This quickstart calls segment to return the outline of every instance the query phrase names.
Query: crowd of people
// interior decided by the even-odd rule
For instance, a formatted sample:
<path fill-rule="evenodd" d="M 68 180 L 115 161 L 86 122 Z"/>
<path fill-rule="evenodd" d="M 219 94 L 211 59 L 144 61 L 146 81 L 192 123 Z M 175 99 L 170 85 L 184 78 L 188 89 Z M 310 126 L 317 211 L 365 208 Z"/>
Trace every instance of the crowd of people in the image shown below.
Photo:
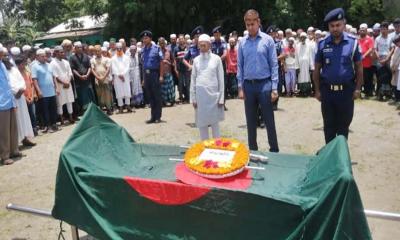
<path fill-rule="evenodd" d="M 47 48 L 24 46 L 0 45 L 0 160 L 5 165 L 12 164 L 14 158 L 22 157 L 18 146 L 35 146 L 34 137 L 39 135 L 58 131 L 63 124 L 74 124 L 85 111 L 90 103 L 95 103 L 108 115 L 134 112 L 136 108 L 151 107 L 151 117 L 146 123 L 161 123 L 162 107 L 180 104 L 193 103 L 196 109 L 195 95 L 200 93 L 193 90 L 194 81 L 208 81 L 207 75 L 198 77 L 199 70 L 204 70 L 200 62 L 195 64 L 196 58 L 201 52 L 199 37 L 206 31 L 200 26 L 194 29 L 191 34 L 170 34 L 168 43 L 164 37 L 160 37 L 155 43 L 151 31 L 142 31 L 139 41 L 132 37 L 128 43 L 122 38 L 117 41 L 113 38 L 98 45 L 88 45 L 79 41 L 73 42 L 66 39 L 58 46 Z M 379 100 L 389 100 L 396 105 L 400 100 L 400 19 L 396 19 L 391 23 L 387 22 L 377 23 L 370 28 L 365 24 L 361 24 L 358 29 L 346 24 L 346 32 L 358 39 L 358 45 L 362 55 L 364 99 L 375 96 Z M 294 31 L 289 28 L 283 31 L 275 26 L 270 26 L 264 30 L 274 41 L 279 70 L 277 87 L 279 95 L 288 97 L 299 96 L 305 97 L 314 95 L 313 73 L 318 45 L 330 33 L 311 27 Z M 238 79 L 238 45 L 248 33 L 247 29 L 240 37 L 238 32 L 234 31 L 223 36 L 223 29 L 219 26 L 211 30 L 212 36 L 202 40 L 210 44 L 210 51 L 219 57 L 215 62 L 216 66 L 221 64 L 216 82 L 220 81 L 224 89 L 218 89 L 220 96 L 216 101 L 226 112 L 225 99 L 239 98 L 241 83 Z M 208 138 L 208 130 L 203 129 L 202 138 Z M 262 114 L 259 112 L 259 126 L 263 127 Z M 278 101 L 272 101 L 276 111 Z M 213 123 L 206 123 L 203 127 L 208 128 Z M 223 118 L 222 110 L 216 118 Z"/>

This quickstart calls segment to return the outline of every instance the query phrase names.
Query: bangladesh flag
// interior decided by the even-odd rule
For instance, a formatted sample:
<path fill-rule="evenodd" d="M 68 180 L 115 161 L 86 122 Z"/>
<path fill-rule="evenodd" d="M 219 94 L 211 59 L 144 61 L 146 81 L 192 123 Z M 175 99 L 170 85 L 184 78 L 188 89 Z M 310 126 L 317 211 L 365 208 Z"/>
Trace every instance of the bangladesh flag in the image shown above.
<path fill-rule="evenodd" d="M 269 153 L 259 153 L 269 157 L 269 164 L 257 163 L 266 170 L 254 170 L 246 173 L 245 178 L 250 181 L 246 188 L 234 189 L 227 187 L 212 187 L 202 184 L 186 184 L 178 180 L 176 172 L 178 162 L 169 161 L 169 158 L 183 158 L 184 152 L 177 146 L 145 144 L 136 143 L 128 133 L 100 111 L 95 105 L 91 105 L 63 148 L 60 156 L 56 184 L 54 207 L 52 213 L 53 217 L 74 225 L 99 239 L 175 239 L 205 240 L 238 239 L 316 239 L 371 239 L 360 196 L 352 174 L 349 154 L 346 140 L 340 136 L 320 150 L 317 156 L 290 155 Z"/>

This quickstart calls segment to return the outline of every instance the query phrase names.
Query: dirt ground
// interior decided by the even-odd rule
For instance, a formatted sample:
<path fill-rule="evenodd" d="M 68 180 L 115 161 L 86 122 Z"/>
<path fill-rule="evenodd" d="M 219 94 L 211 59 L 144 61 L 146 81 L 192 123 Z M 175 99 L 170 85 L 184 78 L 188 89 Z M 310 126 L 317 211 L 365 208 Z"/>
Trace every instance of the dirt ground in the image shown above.
<path fill-rule="evenodd" d="M 357 100 L 349 141 L 352 160 L 359 163 L 353 166 L 353 171 L 366 209 L 394 212 L 400 212 L 400 193 L 399 189 L 400 177 L 400 116 L 395 107 L 383 102 L 372 100 Z M 52 134 L 48 134 L 34 138 L 38 145 L 30 149 L 23 150 L 25 157 L 10 166 L 0 166 L 0 240 L 41 239 L 57 239 L 59 231 L 59 222 L 54 220 L 5 210 L 5 206 L 9 203 L 18 204 L 42 209 L 51 210 L 54 199 L 54 187 L 59 153 L 64 143 L 70 134 L 74 126 L 66 126 L 60 131 Z M 280 110 L 275 113 L 279 145 L 282 153 L 313 154 L 324 144 L 322 128 L 322 120 L 319 103 L 315 99 L 289 98 L 281 98 L 279 105 Z M 150 109 L 141 109 L 132 114 L 112 115 L 113 119 L 127 129 L 136 141 L 145 143 L 178 144 L 189 144 L 194 142 L 199 138 L 197 129 L 193 127 L 194 113 L 191 105 L 179 105 L 175 107 L 163 109 L 163 119 L 167 122 L 156 125 L 147 125 L 143 122 L 149 118 Z M 236 138 L 246 142 L 247 138 L 243 103 L 239 100 L 227 100 L 226 120 L 221 125 L 222 135 Z M 383 240 L 390 240 L 397 239 L 400 235 L 400 222 L 368 218 L 369 225 L 374 239 Z M 261 150 L 267 150 L 268 146 L 265 129 L 258 129 L 258 139 Z M 71 239 L 69 225 L 64 225 L 66 239 Z"/>

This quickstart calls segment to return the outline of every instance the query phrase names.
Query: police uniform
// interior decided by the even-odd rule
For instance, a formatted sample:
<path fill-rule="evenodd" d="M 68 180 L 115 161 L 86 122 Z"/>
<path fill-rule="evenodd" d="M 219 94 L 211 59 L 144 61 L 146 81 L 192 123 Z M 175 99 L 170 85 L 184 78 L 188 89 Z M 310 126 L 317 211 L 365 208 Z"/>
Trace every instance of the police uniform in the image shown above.
<path fill-rule="evenodd" d="M 194 58 L 200 55 L 200 51 L 197 45 L 198 44 L 191 44 L 191 45 L 188 50 L 188 51 L 185 56 L 184 59 L 190 63 L 191 65 L 192 63 Z M 204 30 L 202 26 L 198 26 L 193 30 L 191 34 L 193 39 L 196 35 L 198 35 L 204 33 Z"/>
<path fill-rule="evenodd" d="M 318 43 L 318 48 L 315 59 L 316 63 L 321 64 L 320 81 L 321 104 L 321 108 L 324 124 L 324 132 L 326 144 L 338 135 L 342 135 L 348 137 L 350 123 L 352 122 L 354 107 L 353 93 L 356 86 L 355 79 L 356 79 L 354 66 L 356 62 L 360 62 L 362 57 L 358 47 L 357 39 L 356 39 L 343 31 L 341 42 L 337 44 L 334 43 L 334 37 L 329 35 Z M 331 11 L 326 16 L 324 20 L 327 23 L 344 19 L 344 10 L 339 8 Z"/>
<path fill-rule="evenodd" d="M 153 123 L 161 121 L 162 109 L 161 86 L 159 79 L 160 77 L 160 64 L 163 58 L 163 55 L 160 47 L 154 44 L 148 47 L 144 46 L 141 53 L 145 92 L 146 90 L 148 98 L 151 108 L 151 119 L 146 123 Z M 140 34 L 141 39 L 146 36 L 151 38 L 152 34 L 150 31 L 146 30 Z"/>
<path fill-rule="evenodd" d="M 221 57 L 224 53 L 227 47 L 226 48 L 226 43 L 221 40 L 220 41 L 216 41 L 214 40 L 211 44 L 211 49 L 212 53 L 213 53 Z M 216 27 L 212 30 L 213 35 L 214 34 L 217 33 L 221 33 L 222 29 L 222 27 L 220 26 Z"/>

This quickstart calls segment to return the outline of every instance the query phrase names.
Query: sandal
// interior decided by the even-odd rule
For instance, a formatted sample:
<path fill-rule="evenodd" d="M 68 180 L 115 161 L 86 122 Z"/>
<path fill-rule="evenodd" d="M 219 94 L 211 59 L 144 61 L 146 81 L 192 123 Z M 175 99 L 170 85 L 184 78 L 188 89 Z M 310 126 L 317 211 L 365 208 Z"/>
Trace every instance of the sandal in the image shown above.
<path fill-rule="evenodd" d="M 5 159 L 7 160 L 3 160 L 3 165 L 10 165 L 14 163 L 15 162 L 11 159 Z"/>

